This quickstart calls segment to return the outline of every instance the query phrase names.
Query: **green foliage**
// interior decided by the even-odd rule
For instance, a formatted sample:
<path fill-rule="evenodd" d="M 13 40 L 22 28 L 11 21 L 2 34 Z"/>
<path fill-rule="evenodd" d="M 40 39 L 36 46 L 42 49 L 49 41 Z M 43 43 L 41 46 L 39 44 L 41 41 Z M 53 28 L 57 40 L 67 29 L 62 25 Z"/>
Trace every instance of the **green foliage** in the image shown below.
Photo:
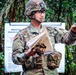
<path fill-rule="evenodd" d="M 4 63 L 4 56 L 3 52 L 0 52 L 0 75 L 3 75 L 4 73 L 4 65 L 3 67 Z"/>
<path fill-rule="evenodd" d="M 45 0 L 47 8 L 46 17 L 46 21 L 57 22 L 57 21 L 60 22 L 64 22 L 70 24 L 68 23 L 73 24 L 75 22 L 76 22 L 75 16 L 76 18 L 76 12 L 75 14 L 76 10 L 76 1 L 74 0 L 69 0 L 71 1 L 67 0 L 55 0 L 57 1 L 53 0 L 49 0 L 47 1 Z"/>
<path fill-rule="evenodd" d="M 76 10 L 74 11 L 73 12 L 73 19 L 76 24 Z"/>
<path fill-rule="evenodd" d="M 76 66 L 76 63 L 74 61 L 75 57 L 74 59 L 73 54 L 75 51 L 74 50 L 76 49 L 75 46 L 66 46 L 65 52 L 66 50 L 65 55 L 65 60 L 66 58 L 65 62 L 65 66 L 66 66 L 65 70 L 65 74 L 74 75 L 75 75 L 76 68 L 75 70 Z"/>
<path fill-rule="evenodd" d="M 0 13 L 1 11 L 4 6 L 6 2 L 6 0 L 1 0 L 0 3 Z"/>

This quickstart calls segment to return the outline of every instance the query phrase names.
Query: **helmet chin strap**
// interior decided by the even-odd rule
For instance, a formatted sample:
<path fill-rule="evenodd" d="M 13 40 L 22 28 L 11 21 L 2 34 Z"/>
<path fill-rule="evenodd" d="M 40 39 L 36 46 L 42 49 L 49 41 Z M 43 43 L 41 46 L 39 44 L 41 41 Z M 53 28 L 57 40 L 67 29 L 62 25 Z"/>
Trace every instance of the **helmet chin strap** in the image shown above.
<path fill-rule="evenodd" d="M 38 20 L 35 18 L 34 18 L 37 22 L 42 23 L 42 22 Z"/>
<path fill-rule="evenodd" d="M 35 20 L 39 23 L 43 23 L 35 18 L 34 17 L 33 15 L 32 18 L 33 19 Z"/>

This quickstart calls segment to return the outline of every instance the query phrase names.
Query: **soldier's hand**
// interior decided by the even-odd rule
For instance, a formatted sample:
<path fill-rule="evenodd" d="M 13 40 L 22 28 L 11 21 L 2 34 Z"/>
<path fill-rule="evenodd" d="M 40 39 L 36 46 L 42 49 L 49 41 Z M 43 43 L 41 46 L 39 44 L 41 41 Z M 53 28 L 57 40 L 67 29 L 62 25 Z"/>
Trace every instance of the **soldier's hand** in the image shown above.
<path fill-rule="evenodd" d="M 36 49 L 35 51 L 32 47 L 32 49 L 30 49 L 26 52 L 25 53 L 28 57 L 32 56 L 36 54 Z"/>
<path fill-rule="evenodd" d="M 43 54 L 46 48 L 46 46 L 42 43 L 37 45 L 36 45 L 34 49 L 35 49 L 37 54 L 40 56 Z"/>
<path fill-rule="evenodd" d="M 72 28 L 71 26 L 71 31 L 75 33 L 76 33 L 76 22 L 75 24 L 73 24 Z"/>
<path fill-rule="evenodd" d="M 29 49 L 26 53 L 27 56 L 29 57 L 35 55 L 36 53 L 40 56 L 43 54 L 46 48 L 46 46 L 42 43 L 37 45 L 31 49 Z"/>

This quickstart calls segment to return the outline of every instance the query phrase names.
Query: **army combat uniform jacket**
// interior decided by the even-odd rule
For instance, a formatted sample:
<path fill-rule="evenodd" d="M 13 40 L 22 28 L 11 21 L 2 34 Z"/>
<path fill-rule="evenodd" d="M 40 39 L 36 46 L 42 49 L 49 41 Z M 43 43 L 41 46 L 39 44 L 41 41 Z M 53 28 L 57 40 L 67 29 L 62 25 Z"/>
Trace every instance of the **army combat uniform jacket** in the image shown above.
<path fill-rule="evenodd" d="M 19 31 L 15 36 L 13 41 L 13 45 L 12 50 L 13 50 L 12 55 L 12 59 L 15 64 L 22 65 L 23 69 L 23 71 L 26 73 L 23 75 L 58 75 L 57 71 L 55 70 L 57 69 L 53 69 L 53 70 L 48 68 L 47 65 L 48 65 L 47 61 L 48 63 L 47 59 L 50 58 L 51 54 L 50 53 L 48 58 L 48 55 L 44 55 L 43 57 L 38 56 L 40 57 L 34 57 L 32 56 L 28 58 L 25 53 L 28 49 L 26 45 L 27 42 L 32 38 L 36 36 L 44 31 L 44 27 L 46 26 L 41 26 L 41 28 L 40 29 L 36 29 L 30 24 L 29 26 Z M 68 31 L 63 29 L 48 27 L 46 27 L 46 29 L 50 38 L 50 41 L 53 43 L 63 43 L 67 45 L 74 45 L 76 40 L 76 34 L 71 31 Z M 44 65 L 41 67 L 39 67 L 39 65 Z M 44 63 L 41 62 L 44 61 Z"/>

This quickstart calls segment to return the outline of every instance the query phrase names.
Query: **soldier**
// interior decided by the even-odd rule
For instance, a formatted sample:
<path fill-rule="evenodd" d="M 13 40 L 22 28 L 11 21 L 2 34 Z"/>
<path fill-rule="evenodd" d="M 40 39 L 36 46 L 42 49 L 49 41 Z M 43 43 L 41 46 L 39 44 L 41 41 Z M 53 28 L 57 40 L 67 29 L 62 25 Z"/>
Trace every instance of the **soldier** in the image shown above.
<path fill-rule="evenodd" d="M 69 31 L 62 29 L 50 27 L 43 26 L 42 23 L 43 21 L 44 23 L 45 17 L 46 6 L 43 0 L 29 0 L 26 5 L 26 9 L 25 14 L 30 18 L 31 22 L 29 26 L 19 31 L 15 36 L 13 41 L 13 45 L 12 49 L 13 49 L 12 55 L 12 59 L 15 64 L 22 65 L 23 71 L 23 75 L 58 75 L 58 73 L 56 69 L 59 65 L 60 60 L 61 58 L 61 54 L 56 52 L 47 54 L 48 55 L 44 55 L 44 49 L 46 49 L 46 45 L 42 43 L 37 45 L 34 47 L 30 49 L 27 47 L 26 43 L 32 38 L 40 34 L 40 33 L 44 32 L 45 27 L 50 38 L 50 40 L 53 44 L 52 45 L 55 43 L 63 43 L 67 45 L 76 45 L 76 25 L 73 25 Z M 40 55 L 38 57 L 34 57 L 35 53 L 36 54 Z"/>

